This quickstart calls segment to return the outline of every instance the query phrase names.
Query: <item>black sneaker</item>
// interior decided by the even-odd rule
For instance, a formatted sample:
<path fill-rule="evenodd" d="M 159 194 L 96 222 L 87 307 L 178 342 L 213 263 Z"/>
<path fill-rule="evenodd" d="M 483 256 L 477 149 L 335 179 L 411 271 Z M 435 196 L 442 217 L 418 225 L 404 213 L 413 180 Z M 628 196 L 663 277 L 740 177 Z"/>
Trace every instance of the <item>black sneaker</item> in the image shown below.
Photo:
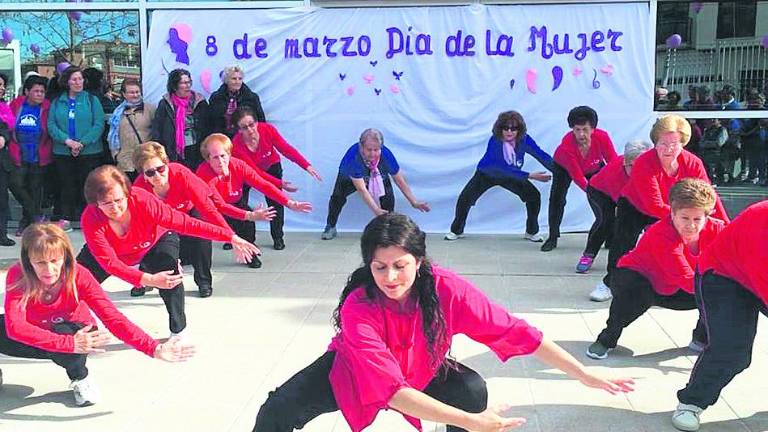
<path fill-rule="evenodd" d="M 258 257 L 254 255 L 252 259 L 248 264 L 249 267 L 252 268 L 257 269 L 262 267 L 262 263 Z"/>
<path fill-rule="evenodd" d="M 230 243 L 224 243 L 222 247 L 224 251 L 225 250 L 232 250 L 233 248 L 232 244 Z"/>
<path fill-rule="evenodd" d="M 206 298 L 211 296 L 213 291 L 211 285 L 202 285 L 198 287 L 199 292 L 199 296 L 202 298 Z"/>
<path fill-rule="evenodd" d="M 593 359 L 600 360 L 604 359 L 608 357 L 608 353 L 612 350 L 612 348 L 608 348 L 604 346 L 599 342 L 596 341 L 587 348 L 586 355 Z"/>
<path fill-rule="evenodd" d="M 282 238 L 274 240 L 273 248 L 276 250 L 284 250 L 286 245 L 285 244 L 284 240 Z"/>
<path fill-rule="evenodd" d="M 4 246 L 8 247 L 16 245 L 16 242 L 6 236 L 2 236 L 1 238 L 0 236 L 0 246 Z"/>
<path fill-rule="evenodd" d="M 551 251 L 557 247 L 557 240 L 556 236 L 555 238 L 549 237 L 543 244 L 540 249 L 543 252 L 547 252 Z"/>
<path fill-rule="evenodd" d="M 137 297 L 144 296 L 146 291 L 146 287 L 135 287 L 130 289 L 130 296 L 133 297 Z"/>

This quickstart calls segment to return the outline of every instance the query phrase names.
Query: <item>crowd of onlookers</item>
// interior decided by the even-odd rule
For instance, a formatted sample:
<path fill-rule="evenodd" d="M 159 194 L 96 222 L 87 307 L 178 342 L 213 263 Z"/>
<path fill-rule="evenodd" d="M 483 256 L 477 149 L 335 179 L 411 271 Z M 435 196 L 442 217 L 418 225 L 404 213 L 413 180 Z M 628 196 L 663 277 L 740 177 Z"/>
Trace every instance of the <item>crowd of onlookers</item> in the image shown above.
<path fill-rule="evenodd" d="M 244 83 L 243 71 L 237 66 L 226 67 L 222 75 L 223 85 L 207 99 L 192 90 L 192 80 L 189 71 L 178 69 L 169 73 L 166 93 L 157 104 L 143 101 L 141 83 L 135 78 L 124 78 L 116 95 L 99 69 L 70 66 L 49 79 L 34 72 L 27 73 L 18 97 L 8 101 L 4 100 L 8 76 L 0 75 L 0 245 L 11 246 L 15 242 L 6 235 L 6 224 L 9 214 L 8 189 L 22 206 L 22 215 L 16 235 L 20 236 L 23 229 L 31 223 L 47 220 L 56 221 L 67 232 L 76 224 L 85 205 L 82 192 L 86 175 L 101 164 L 114 164 L 133 181 L 138 174 L 133 164 L 133 152 L 140 144 L 150 140 L 159 142 L 166 150 L 171 161 L 181 162 L 194 171 L 201 162 L 200 144 L 210 133 L 221 132 L 232 138 L 238 130 L 231 117 L 238 107 L 248 107 L 254 112 L 258 121 L 266 121 L 258 95 Z"/>
<path fill-rule="evenodd" d="M 738 113 L 731 118 L 723 119 L 689 119 L 693 134 L 688 149 L 699 156 L 705 164 L 710 177 L 716 185 L 738 182 L 746 182 L 768 186 L 768 177 L 766 173 L 768 166 L 768 114 L 763 118 L 738 118 Z M 735 87 L 726 84 L 712 96 L 709 87 L 705 85 L 691 85 L 688 89 L 688 100 L 683 103 L 680 93 L 676 91 L 669 92 L 663 88 L 656 88 L 655 106 L 659 110 L 665 111 L 750 110 L 767 110 L 765 93 L 756 88 L 748 88 L 742 101 L 737 100 Z"/>

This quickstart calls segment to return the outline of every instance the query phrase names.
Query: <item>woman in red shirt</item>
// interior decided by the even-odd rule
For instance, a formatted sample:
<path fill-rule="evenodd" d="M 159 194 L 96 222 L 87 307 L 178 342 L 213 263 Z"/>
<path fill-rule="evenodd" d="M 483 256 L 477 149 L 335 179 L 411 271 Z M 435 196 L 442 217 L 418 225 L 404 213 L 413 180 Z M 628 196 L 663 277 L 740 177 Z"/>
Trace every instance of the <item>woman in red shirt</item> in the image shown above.
<path fill-rule="evenodd" d="M 101 347 L 109 342 L 111 333 L 125 343 L 151 357 L 171 362 L 183 361 L 194 355 L 194 347 L 181 343 L 178 338 L 173 338 L 164 343 L 159 343 L 120 313 L 88 270 L 76 262 L 72 246 L 65 233 L 56 224 L 44 223 L 30 226 L 23 232 L 20 261 L 9 269 L 6 279 L 6 293 L 4 303 L 5 316 L 0 316 L 0 353 L 14 357 L 51 360 L 66 370 L 77 406 L 87 406 L 99 401 L 99 392 L 86 366 L 87 354 L 105 352 Z M 96 315 L 107 329 L 98 329 L 91 312 Z"/>
<path fill-rule="evenodd" d="M 283 171 L 280 158 L 281 154 L 302 168 L 318 181 L 322 181 L 319 172 L 292 146 L 283 138 L 272 124 L 257 121 L 256 116 L 251 108 L 244 106 L 239 108 L 232 114 L 232 123 L 237 125 L 239 131 L 232 140 L 233 146 L 232 155 L 246 162 L 251 168 L 263 170 L 277 179 L 282 179 Z M 278 202 L 266 197 L 267 205 L 276 209 L 276 217 L 270 221 L 270 231 L 273 241 L 274 249 L 281 250 L 285 248 L 283 228 L 284 222 L 284 207 Z"/>
<path fill-rule="evenodd" d="M 247 221 L 270 220 L 274 215 L 273 208 L 260 208 L 255 211 L 246 211 L 225 202 L 216 190 L 212 188 L 181 163 L 170 162 L 163 146 L 156 142 L 150 141 L 139 146 L 133 153 L 133 164 L 140 173 L 133 186 L 141 188 L 152 193 L 172 208 L 226 229 L 230 229 L 222 214 L 226 214 L 234 219 Z M 198 287 L 200 297 L 210 297 L 213 291 L 211 270 L 212 258 L 212 242 L 206 239 L 190 236 L 180 236 L 180 255 L 182 263 L 191 263 L 194 268 L 194 280 Z"/>
<path fill-rule="evenodd" d="M 622 229 L 615 229 L 615 235 L 609 251 L 607 273 L 602 282 L 611 288 L 611 278 L 617 262 L 621 257 L 634 247 L 641 232 L 649 225 L 667 216 L 670 210 L 669 193 L 673 185 L 683 178 L 698 178 L 710 183 L 703 164 L 699 158 L 684 149 L 691 136 L 691 128 L 689 122 L 681 116 L 672 114 L 663 116 L 657 120 L 651 130 L 650 137 L 654 145 L 654 151 L 645 153 L 636 159 L 631 175 L 617 202 L 616 217 L 616 226 Z M 712 217 L 728 222 L 729 218 L 720 200 L 717 196 Z"/>
<path fill-rule="evenodd" d="M 189 235 L 224 242 L 232 242 L 236 250 L 237 261 L 246 261 L 260 252 L 257 247 L 234 234 L 232 230 L 198 220 L 170 207 L 148 192 L 140 188 L 131 188 L 129 181 L 123 172 L 110 165 L 104 165 L 91 172 L 86 179 L 84 192 L 88 204 L 81 219 L 81 225 L 86 243 L 77 258 L 78 262 L 90 270 L 100 283 L 113 275 L 135 286 L 148 286 L 158 288 L 169 315 L 169 325 L 172 335 L 180 333 L 186 326 L 186 318 L 184 310 L 184 288 L 179 267 L 179 235 Z M 141 263 L 139 269 L 131 267 Z"/>
<path fill-rule="evenodd" d="M 553 156 L 554 164 L 552 184 L 550 192 L 548 216 L 549 236 L 541 247 L 541 251 L 547 252 L 557 248 L 557 240 L 560 235 L 560 226 L 564 214 L 567 193 L 572 181 L 582 190 L 586 192 L 588 180 L 604 166 L 609 163 L 617 157 L 613 144 L 607 132 L 596 128 L 598 121 L 597 113 L 591 108 L 587 106 L 579 106 L 572 109 L 568 115 L 568 125 L 572 130 L 563 137 Z"/>
<path fill-rule="evenodd" d="M 312 210 L 311 203 L 291 200 L 280 188 L 290 191 L 295 191 L 288 182 L 275 178 L 268 174 L 261 175 L 258 171 L 252 168 L 245 162 L 231 156 L 233 146 L 231 140 L 224 134 L 215 133 L 208 136 L 202 144 L 201 151 L 204 161 L 197 169 L 197 175 L 218 191 L 225 201 L 242 209 L 248 210 L 248 197 L 246 185 L 255 188 L 274 201 L 295 211 L 307 213 Z M 255 242 L 255 224 L 251 221 L 242 221 L 227 217 L 227 222 L 237 234 L 251 243 Z M 262 264 L 258 257 L 254 256 L 248 265 L 253 268 L 260 268 Z"/>
<path fill-rule="evenodd" d="M 708 344 L 700 355 L 692 371 L 686 387 L 677 393 L 679 404 L 673 416 L 673 424 L 680 430 L 693 431 L 698 430 L 700 413 L 716 402 L 723 388 L 736 376 L 750 366 L 759 313 L 768 316 L 768 273 L 764 270 L 768 259 L 768 249 L 765 245 L 765 240 L 768 236 L 768 201 L 762 201 L 747 208 L 720 233 L 714 243 L 703 252 L 699 260 L 696 278 L 695 293 L 699 303 L 700 312 L 709 336 Z"/>
<path fill-rule="evenodd" d="M 431 263 L 426 254 L 425 233 L 407 216 L 388 212 L 376 217 L 366 227 L 360 240 L 364 264 L 351 274 L 333 316 L 337 332 L 327 352 L 270 394 L 257 416 L 253 432 L 289 432 L 304 425 L 320 414 L 340 410 L 353 432 L 359 432 L 371 424 L 380 410 L 389 408 L 400 411 L 414 427 L 420 428 L 420 419 L 449 424 L 446 431 L 453 432 L 467 429 L 480 432 L 506 430 L 520 425 L 526 421 L 520 418 L 503 418 L 495 410 L 487 408 L 487 390 L 484 378 L 468 367 L 447 357 L 453 335 L 460 333 L 488 346 L 503 362 L 511 357 L 533 353 L 539 359 L 579 380 L 585 385 L 614 393 L 632 391 L 632 379 L 607 379 L 592 372 L 553 342 L 543 337 L 542 333 L 489 300 L 478 288 L 456 274 Z"/>
<path fill-rule="evenodd" d="M 596 359 L 604 359 L 616 345 L 623 329 L 632 323 L 652 306 L 659 306 L 676 310 L 696 309 L 696 301 L 694 297 L 694 274 L 700 252 L 709 246 L 725 225 L 722 221 L 709 217 L 714 208 L 717 194 L 710 184 L 700 179 L 686 178 L 675 184 L 670 192 L 671 213 L 648 229 L 633 250 L 620 259 L 614 274 L 613 297 L 606 327 L 587 351 L 587 356 Z M 700 316 L 689 347 L 700 352 L 707 343 L 707 335 Z"/>

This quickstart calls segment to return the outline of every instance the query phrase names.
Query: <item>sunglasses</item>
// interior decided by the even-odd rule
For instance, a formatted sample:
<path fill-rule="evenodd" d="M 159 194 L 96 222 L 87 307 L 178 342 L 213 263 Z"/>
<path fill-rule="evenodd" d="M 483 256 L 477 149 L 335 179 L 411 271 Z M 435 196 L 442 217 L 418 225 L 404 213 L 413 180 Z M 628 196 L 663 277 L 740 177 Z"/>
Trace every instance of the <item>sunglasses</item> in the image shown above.
<path fill-rule="evenodd" d="M 502 126 L 502 130 L 517 131 L 519 130 L 519 127 L 515 125 L 508 125 L 503 127 Z"/>
<path fill-rule="evenodd" d="M 167 167 L 167 165 L 162 165 L 155 168 L 151 168 L 144 171 L 144 175 L 149 178 L 154 177 L 156 173 L 157 174 L 162 174 L 166 171 Z"/>

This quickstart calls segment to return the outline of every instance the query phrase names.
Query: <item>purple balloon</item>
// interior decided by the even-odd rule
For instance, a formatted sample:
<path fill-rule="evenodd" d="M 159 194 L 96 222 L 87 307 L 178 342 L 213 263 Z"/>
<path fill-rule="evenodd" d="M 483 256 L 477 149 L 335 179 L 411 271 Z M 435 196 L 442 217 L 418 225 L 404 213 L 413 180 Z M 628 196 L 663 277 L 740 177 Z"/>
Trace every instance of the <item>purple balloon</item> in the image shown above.
<path fill-rule="evenodd" d="M 761 43 L 764 48 L 768 49 L 768 34 L 766 34 L 764 35 L 763 36 L 761 40 Z"/>
<path fill-rule="evenodd" d="M 71 64 L 67 62 L 59 62 L 56 67 L 56 71 L 59 75 L 63 73 L 67 68 L 71 66 Z"/>
<path fill-rule="evenodd" d="M 2 42 L 6 44 L 10 43 L 14 38 L 13 31 L 9 28 L 4 28 L 2 31 Z"/>
<path fill-rule="evenodd" d="M 69 17 L 72 21 L 79 22 L 82 16 L 82 12 L 78 11 L 72 11 L 67 13 Z"/>
<path fill-rule="evenodd" d="M 40 52 L 40 48 L 38 44 L 33 43 L 33 44 L 30 45 L 30 50 L 33 54 L 38 55 Z"/>
<path fill-rule="evenodd" d="M 703 8 L 703 3 L 700 1 L 695 1 L 691 3 L 691 8 L 697 15 Z"/>
<path fill-rule="evenodd" d="M 674 49 L 679 48 L 682 44 L 682 37 L 678 34 L 673 34 L 667 38 L 666 41 L 666 47 Z"/>

